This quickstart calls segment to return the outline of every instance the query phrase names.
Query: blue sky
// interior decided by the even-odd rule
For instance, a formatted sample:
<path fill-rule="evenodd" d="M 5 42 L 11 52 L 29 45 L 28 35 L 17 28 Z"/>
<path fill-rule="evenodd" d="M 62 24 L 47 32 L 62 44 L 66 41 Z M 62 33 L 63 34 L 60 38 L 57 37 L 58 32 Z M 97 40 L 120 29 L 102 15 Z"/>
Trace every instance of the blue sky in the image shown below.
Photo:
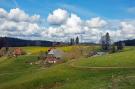
<path fill-rule="evenodd" d="M 100 39 L 101 34 L 106 34 L 104 33 L 109 32 L 111 36 L 114 41 L 128 39 L 135 39 L 135 0 L 0 0 L 0 36 L 4 36 L 17 37 L 25 39 L 36 39 L 62 41 L 66 41 L 70 39 L 71 37 L 74 38 L 78 35 L 80 37 L 82 42 L 99 42 L 99 37 Z"/>
<path fill-rule="evenodd" d="M 134 8 L 135 6 L 135 0 L 84 0 L 65 0 L 0 0 L 0 7 L 5 8 L 3 9 L 10 10 L 12 8 L 18 7 L 22 9 L 26 12 L 30 14 L 40 14 L 41 16 L 41 17 L 45 18 L 47 17 L 49 13 L 58 8 L 63 8 L 69 11 L 70 12 L 78 14 L 81 18 L 86 19 L 96 16 L 98 16 L 109 19 L 131 19 L 135 18 L 135 13 L 131 13 L 127 10 L 130 8 Z"/>

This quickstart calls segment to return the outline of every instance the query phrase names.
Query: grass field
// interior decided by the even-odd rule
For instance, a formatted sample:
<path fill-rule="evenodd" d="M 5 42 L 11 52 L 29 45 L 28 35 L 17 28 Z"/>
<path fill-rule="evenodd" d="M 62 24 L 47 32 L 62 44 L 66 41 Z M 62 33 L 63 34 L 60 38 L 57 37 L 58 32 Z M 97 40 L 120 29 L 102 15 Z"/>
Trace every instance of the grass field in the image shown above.
<path fill-rule="evenodd" d="M 85 67 L 87 68 L 77 68 L 70 66 L 70 63 L 72 63 L 72 59 L 66 63 L 59 64 L 46 68 L 47 67 L 42 67 L 38 65 L 30 65 L 25 62 L 28 61 L 33 61 L 37 60 L 37 56 L 35 54 L 39 53 L 38 52 L 47 50 L 49 48 L 35 47 L 26 47 L 22 49 L 32 53 L 32 55 L 26 55 L 15 58 L 8 59 L 4 57 L 0 59 L 0 89 L 135 89 L 135 69 L 133 68 L 125 69 L 127 68 L 106 69 L 102 70 L 94 69 L 89 69 L 86 67 L 104 67 L 102 66 L 108 67 L 112 66 L 113 67 L 135 67 L 135 54 L 134 56 L 135 51 L 135 47 L 128 47 L 122 52 L 111 54 L 110 54 L 103 56 L 93 57 L 89 58 L 75 59 L 73 62 L 75 66 L 80 66 Z M 59 49 L 61 49 L 67 51 L 73 50 L 72 49 L 72 47 L 63 47 Z"/>
<path fill-rule="evenodd" d="M 94 57 L 88 58 L 84 59 L 86 58 L 83 58 L 76 62 L 75 65 L 81 66 L 94 67 L 135 67 L 135 47 L 128 47 L 130 48 L 126 48 L 123 52 L 119 52 L 111 54 L 109 54 L 101 56 Z"/>
<path fill-rule="evenodd" d="M 21 47 L 28 53 L 30 53 L 35 55 L 36 54 L 37 54 L 42 51 L 46 51 L 50 48 L 52 47 L 34 47 L 30 46 L 32 47 Z M 69 46 L 65 47 L 66 46 L 62 47 L 55 47 L 62 50 L 66 52 L 67 52 L 73 49 L 74 48 L 76 47 L 74 46 Z"/>

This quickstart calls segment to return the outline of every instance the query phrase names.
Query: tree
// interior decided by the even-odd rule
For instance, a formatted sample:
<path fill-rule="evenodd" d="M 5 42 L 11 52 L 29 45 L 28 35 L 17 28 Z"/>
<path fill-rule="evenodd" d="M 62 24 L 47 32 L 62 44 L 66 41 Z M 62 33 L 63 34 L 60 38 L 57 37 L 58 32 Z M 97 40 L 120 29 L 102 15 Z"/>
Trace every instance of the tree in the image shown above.
<path fill-rule="evenodd" d="M 77 35 L 76 40 L 76 44 L 79 44 L 79 37 Z"/>
<path fill-rule="evenodd" d="M 101 46 L 102 50 L 105 50 L 105 36 L 102 36 L 100 42 L 101 42 Z"/>
<path fill-rule="evenodd" d="M 4 40 L 4 44 L 6 49 L 6 53 L 9 49 L 9 44 L 7 38 L 5 36 Z"/>
<path fill-rule="evenodd" d="M 72 45 L 72 39 L 71 37 L 70 42 L 69 44 Z"/>
<path fill-rule="evenodd" d="M 105 50 L 109 50 L 111 45 L 111 41 L 109 33 L 107 32 L 105 36 L 106 38 Z"/>
<path fill-rule="evenodd" d="M 70 41 L 70 45 L 74 45 L 75 41 L 74 43 L 74 38 L 71 38 Z"/>
<path fill-rule="evenodd" d="M 120 40 L 117 44 L 117 50 L 123 50 L 124 46 L 124 43 L 121 41 Z"/>
<path fill-rule="evenodd" d="M 110 50 L 111 46 L 111 41 L 109 33 L 107 31 L 106 35 L 102 36 L 100 42 L 101 40 L 101 46 L 103 50 Z"/>
<path fill-rule="evenodd" d="M 74 46 L 75 42 L 74 38 L 72 38 L 72 39 L 72 43 Z"/>
<path fill-rule="evenodd" d="M 109 52 L 114 53 L 116 52 L 116 47 L 114 43 L 111 48 L 111 51 Z"/>
<path fill-rule="evenodd" d="M 1 37 L 0 40 L 0 50 L 4 45 L 4 41 Z"/>

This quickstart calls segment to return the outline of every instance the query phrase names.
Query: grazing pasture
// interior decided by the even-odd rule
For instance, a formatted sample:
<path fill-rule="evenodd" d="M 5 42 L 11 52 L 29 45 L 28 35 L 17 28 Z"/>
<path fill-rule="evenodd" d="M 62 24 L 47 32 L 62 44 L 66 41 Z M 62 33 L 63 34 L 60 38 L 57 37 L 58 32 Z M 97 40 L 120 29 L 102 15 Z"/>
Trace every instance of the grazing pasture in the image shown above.
<path fill-rule="evenodd" d="M 40 51 L 44 51 L 48 49 L 47 47 L 24 47 L 23 49 L 26 51 L 31 53 L 32 54 L 20 56 L 16 58 L 11 58 L 9 59 L 5 57 L 1 57 L 0 60 L 0 89 L 134 89 L 135 87 L 135 54 L 134 56 L 135 51 L 135 47 L 126 47 L 122 52 L 118 52 L 113 54 L 106 54 L 108 55 L 94 57 L 84 58 L 81 57 L 77 59 L 68 60 L 67 62 L 60 64 L 55 64 L 50 67 L 43 67 L 39 65 L 30 65 L 25 62 L 32 61 L 36 61 L 37 59 L 37 55 Z M 123 68 L 97 69 L 99 68 L 95 69 L 89 68 L 87 67 L 123 67 Z M 71 52 L 70 51 L 74 48 L 72 46 L 68 47 L 60 47 L 60 49 Z M 124 68 L 125 67 L 130 67 L 128 68 Z M 91 47 L 92 51 L 93 47 Z"/>
<path fill-rule="evenodd" d="M 126 49 L 120 52 L 112 53 L 114 54 L 109 54 L 101 56 L 86 58 L 82 58 L 74 63 L 75 65 L 87 67 L 135 67 L 135 47 L 129 47 L 129 48 L 127 47 Z"/>

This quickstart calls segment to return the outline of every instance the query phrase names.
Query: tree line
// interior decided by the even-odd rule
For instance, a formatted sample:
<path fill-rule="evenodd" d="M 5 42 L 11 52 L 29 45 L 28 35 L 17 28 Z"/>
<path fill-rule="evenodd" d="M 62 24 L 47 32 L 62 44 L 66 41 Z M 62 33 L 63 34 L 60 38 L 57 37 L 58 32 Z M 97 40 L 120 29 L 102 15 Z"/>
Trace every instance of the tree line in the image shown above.
<path fill-rule="evenodd" d="M 105 51 L 116 52 L 118 50 L 123 50 L 125 44 L 123 43 L 125 42 L 120 41 L 116 43 L 113 43 L 110 36 L 108 32 L 104 35 L 102 37 L 101 35 L 101 40 L 100 41 L 102 50 Z"/>
<path fill-rule="evenodd" d="M 70 39 L 70 45 L 78 45 L 79 43 L 79 39 L 78 35 L 75 39 L 73 38 Z"/>
<path fill-rule="evenodd" d="M 54 43 L 50 41 L 46 41 L 34 40 L 25 40 L 16 38 L 4 37 L 0 37 L 0 48 L 5 47 L 17 47 L 30 46 L 47 46 L 45 47 L 50 46 L 54 45 L 52 44 Z"/>

